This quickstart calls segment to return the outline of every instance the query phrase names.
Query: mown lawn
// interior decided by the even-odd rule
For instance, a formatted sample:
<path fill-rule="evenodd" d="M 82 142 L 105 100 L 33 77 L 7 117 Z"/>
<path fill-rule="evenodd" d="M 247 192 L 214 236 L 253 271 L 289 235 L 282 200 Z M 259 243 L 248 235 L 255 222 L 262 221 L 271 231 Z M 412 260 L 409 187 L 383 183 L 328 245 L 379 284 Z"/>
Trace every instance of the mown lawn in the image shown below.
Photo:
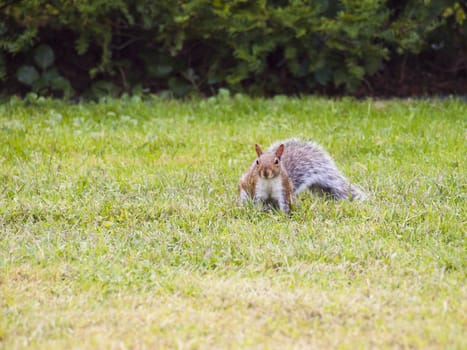
<path fill-rule="evenodd" d="M 268 100 L 237 97 L 186 101 L 125 99 L 89 104 L 69 104 L 53 100 L 28 105 L 16 100 L 0 105 L 0 349 L 200 348 L 325 349 L 463 349 L 467 348 L 467 256 L 466 252 L 467 176 L 467 102 L 458 99 L 393 101 L 276 98 Z M 331 153 L 342 171 L 371 196 L 367 202 L 337 202 L 301 194 L 290 217 L 279 213 L 264 213 L 253 207 L 236 208 L 237 179 L 255 157 L 254 143 L 267 146 L 274 141 L 292 136 L 317 141 Z"/>

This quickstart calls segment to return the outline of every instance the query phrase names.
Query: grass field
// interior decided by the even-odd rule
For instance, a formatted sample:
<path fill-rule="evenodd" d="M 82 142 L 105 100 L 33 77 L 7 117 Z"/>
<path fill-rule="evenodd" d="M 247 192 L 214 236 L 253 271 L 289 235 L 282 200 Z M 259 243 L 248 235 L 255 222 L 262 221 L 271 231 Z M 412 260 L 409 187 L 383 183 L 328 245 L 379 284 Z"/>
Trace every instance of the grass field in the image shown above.
<path fill-rule="evenodd" d="M 188 101 L 124 99 L 90 104 L 69 104 L 48 100 L 31 105 L 14 100 L 0 106 L 0 348 L 11 349 L 199 348 L 324 349 L 467 349 L 467 257 L 466 250 L 467 178 L 467 103 L 457 99 L 402 101 L 299 99 L 280 97 L 268 100 L 237 97 Z M 337 202 L 301 193 L 290 217 L 279 213 L 264 213 L 253 207 L 236 208 L 237 179 L 255 157 L 254 143 L 267 146 L 274 141 L 292 136 L 317 141 L 332 154 L 341 170 L 371 196 L 367 202 Z"/>

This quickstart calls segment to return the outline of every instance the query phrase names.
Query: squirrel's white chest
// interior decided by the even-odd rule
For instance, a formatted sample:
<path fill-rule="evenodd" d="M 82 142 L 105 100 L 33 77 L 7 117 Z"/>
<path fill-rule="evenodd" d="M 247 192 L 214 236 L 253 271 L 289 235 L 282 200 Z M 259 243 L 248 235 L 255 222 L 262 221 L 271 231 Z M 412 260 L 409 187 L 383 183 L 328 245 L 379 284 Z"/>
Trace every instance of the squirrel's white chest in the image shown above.
<path fill-rule="evenodd" d="M 282 180 L 280 176 L 274 177 L 276 178 L 268 179 L 260 178 L 257 183 L 255 194 L 256 199 L 262 200 L 266 201 L 271 199 L 278 200 L 282 199 L 283 193 L 283 189 Z"/>

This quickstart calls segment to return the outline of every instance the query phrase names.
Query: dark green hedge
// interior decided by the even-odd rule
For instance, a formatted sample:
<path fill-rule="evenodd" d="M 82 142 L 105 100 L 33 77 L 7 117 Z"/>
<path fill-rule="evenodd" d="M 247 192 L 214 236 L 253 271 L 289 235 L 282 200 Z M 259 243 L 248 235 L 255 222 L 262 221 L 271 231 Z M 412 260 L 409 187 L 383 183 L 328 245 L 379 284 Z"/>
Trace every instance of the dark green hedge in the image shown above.
<path fill-rule="evenodd" d="M 94 97 L 102 94 L 137 93 L 143 91 L 169 91 L 180 96 L 193 92 L 214 93 L 221 87 L 234 91 L 262 94 L 323 92 L 352 92 L 359 88 L 387 64 L 395 60 L 441 52 L 447 57 L 466 57 L 467 39 L 466 4 L 459 0 L 419 0 L 397 1 L 367 0 L 292 0 L 258 1 L 186 0 L 182 1 L 160 0 L 0 0 L 0 77 L 2 94 L 34 91 L 40 94 L 79 95 Z M 465 73 L 465 62 L 457 70 Z"/>

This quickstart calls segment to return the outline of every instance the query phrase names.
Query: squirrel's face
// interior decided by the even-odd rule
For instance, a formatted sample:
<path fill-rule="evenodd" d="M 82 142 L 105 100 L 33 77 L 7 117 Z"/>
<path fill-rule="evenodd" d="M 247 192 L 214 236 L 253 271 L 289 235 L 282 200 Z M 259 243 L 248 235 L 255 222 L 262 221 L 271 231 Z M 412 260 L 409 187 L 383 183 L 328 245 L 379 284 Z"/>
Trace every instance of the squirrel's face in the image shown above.
<path fill-rule="evenodd" d="M 258 171 L 259 177 L 267 179 L 271 179 L 279 175 L 281 167 L 280 163 L 280 159 L 275 156 L 275 154 L 263 154 L 262 156 L 258 157 L 256 161 L 256 166 Z"/>
<path fill-rule="evenodd" d="M 281 144 L 278 148 L 275 153 L 263 153 L 259 145 L 256 145 L 256 151 L 258 155 L 256 162 L 256 166 L 258 173 L 259 177 L 266 179 L 271 179 L 276 177 L 280 174 L 281 168 L 281 157 L 285 146 Z"/>

